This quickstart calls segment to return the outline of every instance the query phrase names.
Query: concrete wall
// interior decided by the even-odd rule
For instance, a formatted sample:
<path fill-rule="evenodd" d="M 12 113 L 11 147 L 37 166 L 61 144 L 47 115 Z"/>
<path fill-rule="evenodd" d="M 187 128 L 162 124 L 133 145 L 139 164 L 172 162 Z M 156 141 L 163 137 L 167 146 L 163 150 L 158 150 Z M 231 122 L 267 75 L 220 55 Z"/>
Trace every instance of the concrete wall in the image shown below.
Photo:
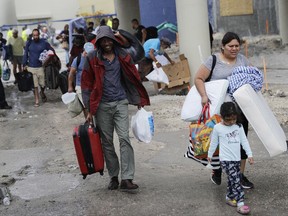
<path fill-rule="evenodd" d="M 141 23 L 143 25 L 146 27 L 153 26 L 157 26 L 165 21 L 177 25 L 176 9 L 175 0 L 139 0 L 140 9 Z M 168 37 L 171 41 L 175 41 L 176 37 L 175 33 L 173 33 L 167 30 L 164 30 L 159 32 L 160 37 L 163 36 Z"/>
<path fill-rule="evenodd" d="M 45 20 L 51 21 L 56 20 L 62 20 L 75 18 L 79 10 L 79 4 L 78 0 L 61 0 L 61 4 L 59 4 L 59 0 L 48 0 L 50 1 L 42 0 L 29 0 L 29 4 L 27 4 L 28 0 L 27 1 L 19 0 L 15 0 L 15 5 L 16 17 L 19 23 L 29 23 L 34 21 Z M 54 29 L 63 29 L 63 27 L 67 22 L 60 22 L 50 23 Z M 30 26 L 31 29 L 36 26 Z"/>
<path fill-rule="evenodd" d="M 277 1 L 265 0 L 253 0 L 253 14 L 249 15 L 227 16 L 220 16 L 220 1 L 213 0 L 213 10 L 209 12 L 212 13 L 216 10 L 216 23 L 214 23 L 214 31 L 221 32 L 233 31 L 233 32 L 237 33 L 241 36 L 249 36 L 266 35 L 266 19 L 268 22 L 268 34 L 279 34 L 278 17 L 278 6 Z M 239 5 L 241 2 L 239 0 Z"/>
<path fill-rule="evenodd" d="M 114 0 L 78 0 L 80 6 L 79 7 L 79 13 L 94 13 L 99 11 L 100 12 L 107 14 L 113 14 L 115 13 Z"/>
<path fill-rule="evenodd" d="M 57 0 L 0 0 L 0 7 L 1 11 L 0 16 L 0 27 L 4 25 L 15 25 L 28 24 L 34 22 L 43 21 L 47 20 L 49 25 L 56 29 L 63 29 L 63 26 L 69 21 L 57 22 L 52 21 L 59 20 L 67 20 L 75 18 L 77 14 L 82 13 L 92 13 L 93 10 L 108 14 L 115 13 L 114 0 L 61 0 L 61 3 Z M 29 28 L 33 28 L 38 25 L 30 25 Z M 21 25 L 17 28 L 21 31 Z"/>
<path fill-rule="evenodd" d="M 249 15 L 225 16 L 220 16 L 220 0 L 207 0 L 207 4 L 209 12 L 209 20 L 213 26 L 214 32 L 222 32 L 233 31 L 237 33 L 241 36 L 248 36 L 267 35 L 266 23 L 266 19 L 268 23 L 268 34 L 279 34 L 278 7 L 278 1 L 266 0 L 253 0 L 253 14 Z M 152 25 L 156 26 L 165 21 L 172 22 L 173 24 L 177 24 L 176 12 L 175 7 L 175 0 L 139 0 L 141 21 L 142 24 L 147 27 Z M 160 34 L 163 36 L 167 36 L 174 39 L 174 34 L 167 31 Z M 241 1 L 238 3 L 241 4 Z"/>

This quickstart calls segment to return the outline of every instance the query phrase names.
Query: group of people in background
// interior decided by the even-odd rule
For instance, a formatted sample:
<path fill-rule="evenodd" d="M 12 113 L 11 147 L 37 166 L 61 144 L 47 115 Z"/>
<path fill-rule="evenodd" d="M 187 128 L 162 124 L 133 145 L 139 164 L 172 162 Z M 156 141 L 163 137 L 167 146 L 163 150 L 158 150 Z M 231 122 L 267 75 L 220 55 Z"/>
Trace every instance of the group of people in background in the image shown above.
<path fill-rule="evenodd" d="M 17 72 L 23 72 L 23 70 L 31 72 L 33 75 L 34 89 L 34 93 L 35 101 L 34 106 L 37 107 L 39 106 L 39 95 L 41 96 L 42 102 L 46 102 L 47 98 L 44 92 L 45 90 L 45 78 L 44 71 L 42 63 L 39 59 L 41 53 L 46 50 L 54 50 L 48 42 L 49 35 L 47 26 L 39 26 L 31 31 L 26 25 L 22 29 L 22 33 L 20 37 L 18 30 L 10 28 L 10 29 L 7 33 L 7 40 L 3 38 L 3 34 L 0 32 L 0 42 L 1 40 L 0 48 L 1 52 L 0 58 L 1 60 L 2 52 L 5 46 L 11 47 L 11 56 L 10 60 L 13 66 L 13 72 L 15 79 L 14 84 L 17 84 L 18 80 Z M 3 100 L 1 107 L 8 109 L 13 108 L 7 104 L 6 100 Z M 1 87 L 1 94 L 1 98 L 5 98 L 4 89 Z M 2 81 L 0 85 L 3 86 Z"/>

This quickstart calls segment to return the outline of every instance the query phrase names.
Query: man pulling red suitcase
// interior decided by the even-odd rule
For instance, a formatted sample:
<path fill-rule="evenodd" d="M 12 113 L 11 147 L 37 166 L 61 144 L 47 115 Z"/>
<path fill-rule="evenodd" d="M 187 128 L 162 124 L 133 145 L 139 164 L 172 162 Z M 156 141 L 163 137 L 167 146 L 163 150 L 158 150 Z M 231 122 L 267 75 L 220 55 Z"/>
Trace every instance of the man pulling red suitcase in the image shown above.
<path fill-rule="evenodd" d="M 103 175 L 104 165 L 104 160 L 100 138 L 97 128 L 91 126 L 87 123 L 84 124 L 76 127 L 74 129 L 73 135 L 74 145 L 76 152 L 77 157 L 79 166 L 84 179 L 88 176 L 86 175 L 92 174 L 98 172 L 102 175 Z"/>

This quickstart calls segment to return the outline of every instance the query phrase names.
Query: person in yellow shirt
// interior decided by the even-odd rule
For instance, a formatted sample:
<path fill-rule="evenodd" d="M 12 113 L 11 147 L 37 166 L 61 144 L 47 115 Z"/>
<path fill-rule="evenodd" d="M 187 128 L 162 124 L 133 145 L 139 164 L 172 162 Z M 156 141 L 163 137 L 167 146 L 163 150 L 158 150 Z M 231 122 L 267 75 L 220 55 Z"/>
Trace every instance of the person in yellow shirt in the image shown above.
<path fill-rule="evenodd" d="M 111 16 L 110 16 L 107 21 L 107 27 L 108 25 L 111 29 L 112 27 L 112 21 L 113 17 Z"/>
<path fill-rule="evenodd" d="M 13 29 L 11 26 L 10 28 L 7 32 L 6 39 L 8 41 L 10 37 L 11 39 L 13 36 Z"/>
<path fill-rule="evenodd" d="M 27 30 L 27 26 L 24 26 L 22 29 L 22 31 L 21 36 L 24 42 L 26 42 L 28 38 L 28 35 L 26 31 Z"/>

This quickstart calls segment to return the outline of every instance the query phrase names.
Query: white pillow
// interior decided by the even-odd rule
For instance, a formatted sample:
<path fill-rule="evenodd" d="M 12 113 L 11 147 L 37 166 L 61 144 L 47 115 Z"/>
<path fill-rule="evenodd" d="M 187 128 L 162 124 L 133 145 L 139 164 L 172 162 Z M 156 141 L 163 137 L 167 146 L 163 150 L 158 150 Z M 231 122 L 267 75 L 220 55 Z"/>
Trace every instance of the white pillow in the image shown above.
<path fill-rule="evenodd" d="M 210 116 L 211 116 L 215 114 L 219 114 L 221 105 L 224 101 L 229 83 L 228 80 L 222 79 L 221 80 L 217 80 L 208 82 L 205 82 L 205 86 L 208 97 L 209 98 L 211 102 L 210 107 Z M 190 90 L 188 94 L 185 99 L 182 109 L 181 114 L 181 119 L 185 121 L 194 121 L 199 119 L 202 110 L 201 97 L 198 91 L 197 90 L 195 84 Z"/>

